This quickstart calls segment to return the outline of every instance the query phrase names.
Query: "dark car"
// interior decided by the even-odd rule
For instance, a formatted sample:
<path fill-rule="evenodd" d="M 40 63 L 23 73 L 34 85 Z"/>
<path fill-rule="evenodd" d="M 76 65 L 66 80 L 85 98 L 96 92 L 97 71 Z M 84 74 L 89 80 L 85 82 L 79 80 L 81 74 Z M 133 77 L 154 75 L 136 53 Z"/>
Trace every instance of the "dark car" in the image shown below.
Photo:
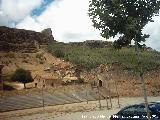
<path fill-rule="evenodd" d="M 148 120 L 147 118 L 147 114 L 145 109 L 145 105 L 146 104 L 143 103 L 139 104 L 128 106 L 122 109 L 116 114 L 112 115 L 110 118 L 110 120 Z M 153 102 L 148 104 L 149 108 L 149 109 L 152 119 L 153 120 L 160 120 L 160 102 Z"/>

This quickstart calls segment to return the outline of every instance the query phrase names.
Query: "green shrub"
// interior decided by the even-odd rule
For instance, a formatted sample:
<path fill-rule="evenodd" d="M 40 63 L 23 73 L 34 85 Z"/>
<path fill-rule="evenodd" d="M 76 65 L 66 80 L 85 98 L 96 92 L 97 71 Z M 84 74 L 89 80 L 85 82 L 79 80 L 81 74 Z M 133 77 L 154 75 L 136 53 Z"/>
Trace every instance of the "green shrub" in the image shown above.
<path fill-rule="evenodd" d="M 44 61 L 43 60 L 39 60 L 39 64 L 44 64 Z"/>
<path fill-rule="evenodd" d="M 55 49 L 54 54 L 56 57 L 62 58 L 66 55 L 65 54 L 62 50 L 56 50 Z"/>
<path fill-rule="evenodd" d="M 75 82 L 79 84 L 83 84 L 84 83 L 84 79 L 79 78 L 79 79 Z"/>
<path fill-rule="evenodd" d="M 136 63 L 136 56 L 134 48 L 123 48 L 117 51 L 111 47 L 109 48 L 92 48 L 85 46 L 67 43 L 68 44 L 62 43 L 53 43 L 55 44 L 50 44 L 48 48 L 51 53 L 57 57 L 62 58 L 66 61 L 68 61 L 74 64 L 83 66 L 85 68 L 88 70 L 95 68 L 101 64 L 104 64 L 116 62 L 118 61 L 125 65 L 126 67 L 130 68 L 134 68 Z M 145 69 L 156 68 L 154 67 L 160 66 L 160 60 L 159 62 L 160 57 L 160 53 L 156 51 L 145 51 L 145 50 L 140 53 L 140 61 L 143 63 L 142 66 Z"/>
<path fill-rule="evenodd" d="M 36 53 L 36 58 L 38 58 L 40 59 L 44 56 L 42 54 L 38 53 L 37 55 Z"/>
<path fill-rule="evenodd" d="M 25 84 L 31 82 L 33 82 L 33 79 L 30 72 L 26 70 L 19 68 L 21 69 L 17 69 L 11 78 L 12 81 L 16 81 L 20 82 L 24 84 L 24 88 L 26 88 Z"/>
<path fill-rule="evenodd" d="M 22 60 L 23 63 L 27 63 L 29 62 L 25 59 L 26 60 Z"/>

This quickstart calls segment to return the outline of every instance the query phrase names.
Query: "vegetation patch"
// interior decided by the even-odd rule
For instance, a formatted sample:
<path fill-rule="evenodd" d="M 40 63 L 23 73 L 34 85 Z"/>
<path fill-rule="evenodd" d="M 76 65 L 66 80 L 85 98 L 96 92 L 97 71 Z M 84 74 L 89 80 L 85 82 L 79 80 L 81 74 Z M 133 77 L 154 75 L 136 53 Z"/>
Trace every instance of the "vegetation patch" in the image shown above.
<path fill-rule="evenodd" d="M 114 62 L 120 62 L 126 66 L 128 68 L 134 68 L 136 64 L 136 56 L 135 51 L 133 47 L 125 47 L 119 50 L 115 50 L 115 49 L 111 47 L 105 48 L 94 48 L 94 49 L 87 46 L 75 44 L 67 43 L 53 43 L 48 46 L 48 51 L 53 55 L 57 57 L 61 58 L 74 64 L 83 66 L 85 68 L 88 70 L 98 67 L 101 64 L 106 64 Z M 152 51 L 145 50 L 141 50 L 140 57 L 141 55 L 140 60 L 144 69 L 150 69 L 155 68 L 160 66 L 160 60 L 159 62 L 160 57 L 160 53 L 156 51 L 152 50 Z"/>
<path fill-rule="evenodd" d="M 24 84 L 24 88 L 26 88 L 25 84 L 31 82 L 33 82 L 33 79 L 31 75 L 31 72 L 28 71 L 20 68 L 21 69 L 17 69 L 13 75 L 11 79 L 14 81 L 16 81 L 20 82 Z"/>

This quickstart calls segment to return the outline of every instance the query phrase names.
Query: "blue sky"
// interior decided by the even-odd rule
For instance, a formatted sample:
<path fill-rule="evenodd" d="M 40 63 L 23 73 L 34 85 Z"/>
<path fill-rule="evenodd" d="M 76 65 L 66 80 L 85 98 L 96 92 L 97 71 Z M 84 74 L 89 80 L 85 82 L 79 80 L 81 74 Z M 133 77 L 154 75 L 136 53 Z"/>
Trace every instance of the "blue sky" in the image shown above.
<path fill-rule="evenodd" d="M 33 16 L 37 16 L 41 15 L 52 2 L 54 2 L 54 0 L 44 0 L 41 5 L 34 9 L 31 14 Z"/>
<path fill-rule="evenodd" d="M 88 13 L 89 0 L 31 0 L 1 0 L 0 7 L 0 19 L 1 19 L 0 23 L 1 27 L 2 25 L 6 26 L 19 28 L 21 29 L 34 30 L 39 32 L 46 28 L 50 28 L 52 29 L 54 38 L 58 41 L 63 42 L 81 41 L 90 40 L 100 40 L 105 39 L 100 36 L 100 35 L 99 31 L 93 28 L 92 23 L 87 13 Z"/>
<path fill-rule="evenodd" d="M 48 28 L 52 28 L 52 33 L 54 37 L 57 41 L 64 42 L 76 42 L 88 40 L 105 40 L 107 39 L 101 37 L 100 35 L 100 31 L 97 30 L 92 26 L 93 24 L 88 15 L 89 1 L 90 0 L 0 0 L 0 26 L 5 26 L 17 28 L 21 29 L 32 30 L 40 32 L 44 29 Z M 160 35 L 160 17 L 154 17 L 155 22 L 151 23 L 150 23 L 143 29 L 144 33 L 150 34 L 150 38 L 145 42 L 147 46 L 148 46 L 160 51 L 160 39 L 159 41 Z M 110 37 L 109 41 L 113 41 L 115 39 L 111 38 Z"/>

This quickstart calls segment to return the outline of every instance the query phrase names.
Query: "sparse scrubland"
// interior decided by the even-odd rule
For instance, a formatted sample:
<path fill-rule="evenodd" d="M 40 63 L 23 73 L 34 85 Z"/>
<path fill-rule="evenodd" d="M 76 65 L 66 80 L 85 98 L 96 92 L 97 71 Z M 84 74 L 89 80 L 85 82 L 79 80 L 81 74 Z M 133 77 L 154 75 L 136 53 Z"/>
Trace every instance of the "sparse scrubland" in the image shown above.
<path fill-rule="evenodd" d="M 74 44 L 68 43 L 54 43 L 49 45 L 48 50 L 51 53 L 55 56 L 70 62 L 77 65 L 81 65 L 85 68 L 89 70 L 97 67 L 101 64 L 105 64 L 114 62 L 118 62 L 117 61 L 123 64 L 128 68 L 134 68 L 135 62 L 136 62 L 136 58 L 135 51 L 133 47 L 127 47 L 120 49 L 122 50 L 117 50 L 111 47 L 106 48 L 102 48 L 98 47 L 97 48 L 93 48 L 83 45 Z M 160 66 L 160 60 L 159 62 L 160 57 L 160 53 L 154 50 L 144 50 L 144 48 L 140 54 L 140 60 L 144 69 L 151 69 L 156 68 Z"/>

